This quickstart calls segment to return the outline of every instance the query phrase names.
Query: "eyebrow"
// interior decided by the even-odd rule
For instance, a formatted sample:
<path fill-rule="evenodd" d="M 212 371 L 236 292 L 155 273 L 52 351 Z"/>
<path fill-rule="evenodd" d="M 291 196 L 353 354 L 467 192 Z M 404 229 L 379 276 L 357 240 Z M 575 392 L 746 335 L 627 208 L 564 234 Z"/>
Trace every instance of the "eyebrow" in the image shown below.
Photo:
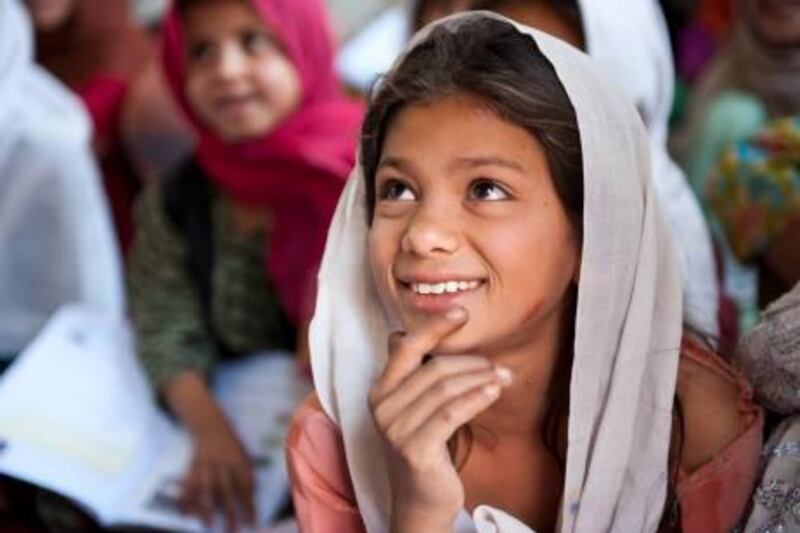
<path fill-rule="evenodd" d="M 522 173 L 526 172 L 524 167 L 517 162 L 494 156 L 480 156 L 478 157 L 464 157 L 456 159 L 451 165 L 451 167 L 458 168 L 474 168 L 486 166 L 498 166 L 507 168 Z M 384 158 L 379 162 L 378 167 L 390 167 L 402 172 L 412 172 L 413 168 L 413 164 L 406 159 L 402 158 L 389 156 Z"/>
<path fill-rule="evenodd" d="M 413 164 L 406 159 L 397 157 L 388 156 L 381 159 L 378 164 L 378 168 L 387 167 L 393 168 L 401 172 L 406 173 L 411 173 L 413 169 Z"/>
<path fill-rule="evenodd" d="M 495 166 L 504 167 L 521 173 L 525 172 L 524 166 L 514 161 L 494 156 L 480 156 L 478 157 L 468 157 L 458 158 L 452 166 L 456 167 L 475 168 L 485 166 Z"/>

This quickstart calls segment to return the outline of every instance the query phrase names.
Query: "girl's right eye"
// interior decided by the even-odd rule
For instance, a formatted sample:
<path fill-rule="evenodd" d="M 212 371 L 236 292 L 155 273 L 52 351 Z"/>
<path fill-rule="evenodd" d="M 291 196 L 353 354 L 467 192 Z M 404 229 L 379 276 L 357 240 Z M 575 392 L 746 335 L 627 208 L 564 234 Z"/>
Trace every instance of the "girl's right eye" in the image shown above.
<path fill-rule="evenodd" d="M 200 63 L 210 58 L 213 52 L 213 47 L 211 43 L 207 41 L 201 41 L 190 44 L 188 52 L 190 63 Z"/>
<path fill-rule="evenodd" d="M 411 201 L 415 200 L 415 195 L 412 189 L 405 183 L 396 179 L 389 180 L 386 180 L 380 187 L 378 196 L 379 200 L 386 201 Z"/>

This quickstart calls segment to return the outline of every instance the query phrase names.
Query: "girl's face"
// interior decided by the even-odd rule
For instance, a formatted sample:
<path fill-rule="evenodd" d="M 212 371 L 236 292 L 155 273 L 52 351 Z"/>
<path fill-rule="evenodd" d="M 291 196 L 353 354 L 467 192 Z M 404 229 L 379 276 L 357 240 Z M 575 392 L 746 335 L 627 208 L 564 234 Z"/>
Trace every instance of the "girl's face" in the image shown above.
<path fill-rule="evenodd" d="M 34 26 L 38 32 L 47 32 L 56 29 L 65 23 L 69 17 L 77 0 L 25 0 L 28 9 Z"/>
<path fill-rule="evenodd" d="M 201 120 L 225 141 L 234 142 L 257 138 L 271 131 L 297 109 L 301 99 L 301 84 L 299 74 L 279 46 L 273 34 L 253 7 L 244 0 L 199 3 L 187 10 L 184 17 L 186 37 L 187 63 L 186 94 L 190 105 Z"/>
<path fill-rule="evenodd" d="M 376 201 L 374 218 L 368 233 L 368 247 L 373 279 L 385 309 L 408 331 L 432 315 L 462 305 L 469 313 L 469 322 L 437 348 L 437 353 L 490 353 L 526 345 L 546 330 L 556 331 L 566 306 L 566 292 L 579 269 L 579 247 L 568 217 L 554 188 L 543 148 L 527 130 L 501 119 L 478 98 L 467 95 L 457 95 L 426 103 L 414 104 L 399 112 L 389 127 L 376 175 Z"/>
<path fill-rule="evenodd" d="M 800 4 L 795 0 L 744 0 L 744 16 L 759 39 L 768 45 L 778 47 L 795 47 L 800 46 Z"/>

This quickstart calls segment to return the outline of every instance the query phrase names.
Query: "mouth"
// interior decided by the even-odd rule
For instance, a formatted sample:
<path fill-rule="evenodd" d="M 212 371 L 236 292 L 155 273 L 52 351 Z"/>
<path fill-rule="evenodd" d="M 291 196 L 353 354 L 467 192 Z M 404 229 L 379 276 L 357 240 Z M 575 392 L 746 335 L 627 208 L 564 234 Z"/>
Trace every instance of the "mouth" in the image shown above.
<path fill-rule="evenodd" d="M 454 278 L 433 281 L 403 280 L 398 280 L 403 297 L 411 307 L 423 312 L 445 312 L 457 304 L 460 304 L 466 299 L 484 287 L 487 282 L 483 279 L 458 279 Z"/>
<path fill-rule="evenodd" d="M 479 280 L 472 280 L 468 281 L 462 280 L 452 280 L 433 283 L 415 282 L 406 284 L 413 292 L 419 295 L 432 295 L 455 294 L 472 291 L 478 288 L 483 282 Z"/>
<path fill-rule="evenodd" d="M 226 113 L 231 113 L 233 114 L 238 113 L 257 100 L 256 96 L 251 94 L 245 95 L 234 95 L 221 97 L 215 100 L 214 106 L 219 112 Z"/>

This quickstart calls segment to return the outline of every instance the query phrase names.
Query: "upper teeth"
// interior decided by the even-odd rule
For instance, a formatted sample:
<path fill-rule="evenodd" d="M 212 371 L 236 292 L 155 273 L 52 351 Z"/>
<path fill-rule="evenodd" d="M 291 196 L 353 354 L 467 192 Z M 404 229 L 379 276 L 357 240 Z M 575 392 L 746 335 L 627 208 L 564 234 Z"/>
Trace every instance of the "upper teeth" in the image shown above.
<path fill-rule="evenodd" d="M 415 293 L 422 294 L 433 294 L 454 293 L 475 289 L 480 285 L 480 281 L 448 281 L 433 284 L 423 283 L 412 283 L 411 286 Z"/>

